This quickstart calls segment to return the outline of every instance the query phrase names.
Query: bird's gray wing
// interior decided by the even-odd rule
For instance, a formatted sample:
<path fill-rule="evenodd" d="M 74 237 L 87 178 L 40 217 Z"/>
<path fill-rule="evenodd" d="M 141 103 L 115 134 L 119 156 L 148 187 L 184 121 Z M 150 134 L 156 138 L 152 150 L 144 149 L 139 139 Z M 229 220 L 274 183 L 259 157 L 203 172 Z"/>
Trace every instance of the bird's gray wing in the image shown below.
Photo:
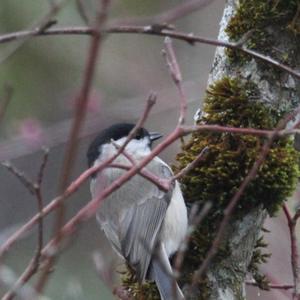
<path fill-rule="evenodd" d="M 170 198 L 170 191 L 161 198 L 154 196 L 148 198 L 143 204 L 135 206 L 131 209 L 130 208 L 124 220 L 129 221 L 129 225 L 126 229 L 125 225 L 121 230 L 121 247 L 123 255 L 134 269 L 135 269 L 137 278 L 141 281 L 145 279 L 149 265 L 157 240 L 166 212 Z"/>
<path fill-rule="evenodd" d="M 138 280 L 143 281 L 146 277 L 152 255 L 172 194 L 172 189 L 166 193 L 160 190 L 156 185 L 139 175 L 136 175 L 130 180 L 111 195 L 105 199 L 98 212 L 98 219 L 107 237 L 112 243 L 114 247 L 128 262 L 135 269 Z M 162 178 L 168 178 L 172 176 L 170 169 L 159 161 L 152 161 L 147 167 L 148 171 L 152 172 Z M 111 169 L 110 171 L 103 174 L 107 185 L 124 173 L 124 171 L 119 169 Z M 100 180 L 101 174 L 98 174 L 96 180 Z"/>

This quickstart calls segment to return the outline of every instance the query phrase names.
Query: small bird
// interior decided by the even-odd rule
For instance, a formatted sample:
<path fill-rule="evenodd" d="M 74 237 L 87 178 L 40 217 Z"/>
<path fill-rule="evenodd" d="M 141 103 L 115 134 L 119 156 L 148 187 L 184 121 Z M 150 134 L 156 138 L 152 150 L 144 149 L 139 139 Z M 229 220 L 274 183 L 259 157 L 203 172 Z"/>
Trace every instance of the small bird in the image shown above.
<path fill-rule="evenodd" d="M 160 293 L 161 299 L 166 300 L 174 299 L 178 300 L 184 299 L 182 292 L 174 279 L 169 257 L 177 251 L 186 234 L 187 228 L 187 210 L 178 181 L 174 183 L 168 192 L 160 190 L 156 184 L 137 174 L 109 196 L 103 201 L 97 213 L 97 219 L 107 238 L 116 252 L 123 257 L 135 272 L 137 280 L 142 283 L 146 279 L 155 281 Z M 102 131 L 91 144 L 87 153 L 89 167 L 98 165 L 116 153 L 118 146 L 122 146 L 130 132 L 134 128 L 134 124 L 118 123 Z M 150 154 L 152 143 L 163 136 L 159 133 L 149 132 L 145 128 L 140 128 L 133 139 L 128 143 L 125 149 L 126 154 L 132 158 L 137 163 Z M 122 168 L 108 167 L 93 176 L 90 186 L 92 197 L 96 197 L 102 190 L 126 172 Z M 144 169 L 163 179 L 170 179 L 173 175 L 171 169 L 166 163 L 156 156 Z M 131 166 L 127 157 L 122 153 L 113 163 Z"/>

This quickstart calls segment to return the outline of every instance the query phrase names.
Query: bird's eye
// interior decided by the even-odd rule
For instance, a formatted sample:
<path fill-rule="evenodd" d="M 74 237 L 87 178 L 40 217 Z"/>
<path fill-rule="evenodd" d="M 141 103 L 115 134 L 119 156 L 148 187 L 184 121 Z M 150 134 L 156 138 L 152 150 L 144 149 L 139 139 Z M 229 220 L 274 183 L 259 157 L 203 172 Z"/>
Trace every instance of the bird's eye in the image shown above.
<path fill-rule="evenodd" d="M 140 131 L 138 131 L 135 136 L 135 139 L 142 139 L 143 137 L 142 132 Z"/>

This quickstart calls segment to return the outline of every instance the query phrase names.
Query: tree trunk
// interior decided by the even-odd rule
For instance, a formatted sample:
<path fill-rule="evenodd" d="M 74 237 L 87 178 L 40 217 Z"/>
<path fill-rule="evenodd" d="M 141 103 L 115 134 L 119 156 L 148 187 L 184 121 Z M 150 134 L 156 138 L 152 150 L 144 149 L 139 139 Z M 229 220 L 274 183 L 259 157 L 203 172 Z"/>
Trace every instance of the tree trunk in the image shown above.
<path fill-rule="evenodd" d="M 294 68 L 299 68 L 300 63 L 299 46 L 300 48 L 299 35 L 299 17 L 296 13 L 297 10 L 290 1 L 271 1 L 267 4 L 262 1 L 248 0 L 240 1 L 240 5 L 248 10 L 249 18 L 253 17 L 252 23 L 238 10 L 239 0 L 228 0 L 226 4 L 220 25 L 219 40 L 226 41 L 237 41 L 250 30 L 253 30 L 253 36 L 242 46 L 250 48 L 254 44 L 259 46 L 253 48 L 257 51 L 269 55 Z M 266 211 L 261 204 L 243 216 L 244 217 L 233 220 L 228 228 L 226 239 L 230 255 L 212 262 L 207 271 L 207 279 L 206 286 L 209 290 L 207 299 L 219 300 L 246 299 L 244 281 L 261 228 L 266 215 Z M 299 104 L 300 90 L 299 80 L 286 73 L 281 72 L 273 66 L 264 64 L 258 60 L 218 47 L 215 56 L 208 83 L 212 84 L 226 76 L 238 78 L 242 80 L 250 80 L 258 87 L 260 94 L 260 101 L 264 102 L 279 113 L 289 111 Z M 259 13 L 265 17 L 269 9 L 261 7 L 268 6 L 270 11 L 272 4 L 275 9 L 274 15 L 269 15 L 270 20 L 260 21 Z M 255 35 L 261 34 L 259 38 L 268 37 L 264 43 L 270 43 L 266 46 L 260 47 Z M 187 299 L 200 299 L 204 298 L 201 290 L 193 297 L 187 295 Z M 285 17 L 280 18 L 278 12 L 282 12 Z M 239 27 L 247 29 L 237 33 Z M 235 22 L 231 19 L 235 15 Z"/>

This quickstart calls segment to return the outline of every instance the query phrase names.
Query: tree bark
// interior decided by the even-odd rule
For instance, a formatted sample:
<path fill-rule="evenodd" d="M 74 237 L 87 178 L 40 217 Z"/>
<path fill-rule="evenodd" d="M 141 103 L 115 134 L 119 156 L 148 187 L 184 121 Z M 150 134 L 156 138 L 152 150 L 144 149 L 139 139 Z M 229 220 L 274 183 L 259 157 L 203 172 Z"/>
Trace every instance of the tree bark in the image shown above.
<path fill-rule="evenodd" d="M 227 240 L 231 255 L 216 263 L 212 262 L 209 267 L 206 274 L 209 282 L 210 290 L 210 295 L 209 299 L 218 300 L 228 300 L 245 299 L 246 295 L 244 282 L 248 267 L 251 260 L 254 248 L 260 233 L 261 227 L 267 214 L 263 208 L 260 206 L 251 211 L 240 220 L 232 220 L 227 232 L 226 240 Z M 261 62 L 252 58 L 244 64 L 232 62 L 227 56 L 225 48 L 217 47 L 212 69 L 209 76 L 208 85 L 225 77 L 236 77 L 253 81 L 258 87 L 263 101 L 279 112 L 292 110 L 295 106 L 299 105 L 300 93 L 300 85 L 298 80 L 287 74 L 280 72 L 271 66 L 262 66 Z M 289 53 L 295 49 L 295 37 L 282 29 L 282 24 L 268 24 L 266 29 L 272 40 L 276 41 L 276 45 L 273 45 L 277 52 Z M 224 41 L 231 40 L 225 30 L 231 18 L 236 14 L 238 6 L 238 0 L 228 0 L 225 7 L 222 19 L 220 23 L 220 30 L 218 39 Z M 291 57 L 290 65 L 299 69 L 300 63 L 299 54 Z M 201 298 L 201 290 L 197 296 L 188 296 L 187 299 L 197 299 Z M 257 5 L 254 0 L 249 0 L 253 5 Z M 258 52 L 263 52 L 263 49 L 257 49 Z"/>

